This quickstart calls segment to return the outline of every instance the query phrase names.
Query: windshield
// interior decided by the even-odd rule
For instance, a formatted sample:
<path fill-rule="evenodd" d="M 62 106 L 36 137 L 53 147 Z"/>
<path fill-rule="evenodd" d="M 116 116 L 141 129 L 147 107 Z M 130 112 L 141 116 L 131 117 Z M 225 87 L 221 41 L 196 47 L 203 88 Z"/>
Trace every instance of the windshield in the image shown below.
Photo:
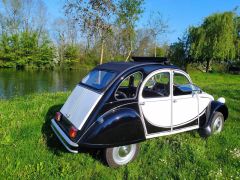
<path fill-rule="evenodd" d="M 90 72 L 82 81 L 82 83 L 94 88 L 100 90 L 106 87 L 113 79 L 116 75 L 116 73 L 111 71 L 101 70 L 94 70 Z"/>

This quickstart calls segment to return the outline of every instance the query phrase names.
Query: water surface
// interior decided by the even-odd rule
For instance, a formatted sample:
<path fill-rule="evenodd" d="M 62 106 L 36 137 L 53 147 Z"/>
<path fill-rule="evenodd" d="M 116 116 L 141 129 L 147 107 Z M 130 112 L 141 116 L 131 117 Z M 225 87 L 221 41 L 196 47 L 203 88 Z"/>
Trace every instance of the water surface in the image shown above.
<path fill-rule="evenodd" d="M 41 71 L 18 71 L 11 69 L 0 69 L 0 98 L 7 99 L 16 96 L 20 96 L 27 95 L 33 93 L 44 92 L 48 92 L 65 91 L 72 90 L 77 83 L 88 73 L 90 69 L 72 70 L 61 70 L 55 71 L 51 70 Z"/>

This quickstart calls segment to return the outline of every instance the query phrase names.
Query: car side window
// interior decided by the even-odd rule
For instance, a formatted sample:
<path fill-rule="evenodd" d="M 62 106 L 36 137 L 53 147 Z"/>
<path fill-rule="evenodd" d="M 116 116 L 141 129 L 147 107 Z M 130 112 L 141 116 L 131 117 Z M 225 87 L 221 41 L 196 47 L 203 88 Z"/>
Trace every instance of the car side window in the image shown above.
<path fill-rule="evenodd" d="M 192 86 L 188 79 L 184 74 L 178 73 L 174 73 L 173 80 L 173 94 L 174 96 L 187 95 L 192 94 Z"/>
<path fill-rule="evenodd" d="M 149 98 L 164 97 L 168 97 L 170 93 L 170 73 L 168 72 L 161 72 L 154 75 L 148 80 L 144 86 L 143 92 L 142 95 L 145 98 Z"/>
<path fill-rule="evenodd" d="M 118 88 L 115 93 L 115 97 L 117 100 L 128 99 L 135 98 L 137 93 L 138 88 L 142 80 L 142 73 L 140 72 L 135 72 L 124 79 L 120 84 Z"/>

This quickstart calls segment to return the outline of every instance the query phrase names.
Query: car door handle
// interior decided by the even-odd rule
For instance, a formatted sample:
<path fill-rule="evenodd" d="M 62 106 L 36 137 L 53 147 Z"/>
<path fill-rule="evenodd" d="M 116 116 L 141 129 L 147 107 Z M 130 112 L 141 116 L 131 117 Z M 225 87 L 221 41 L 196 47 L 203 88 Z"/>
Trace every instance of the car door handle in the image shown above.
<path fill-rule="evenodd" d="M 173 103 L 176 103 L 178 101 L 175 99 L 174 98 Z"/>
<path fill-rule="evenodd" d="M 139 105 L 145 105 L 145 102 L 140 102 Z"/>

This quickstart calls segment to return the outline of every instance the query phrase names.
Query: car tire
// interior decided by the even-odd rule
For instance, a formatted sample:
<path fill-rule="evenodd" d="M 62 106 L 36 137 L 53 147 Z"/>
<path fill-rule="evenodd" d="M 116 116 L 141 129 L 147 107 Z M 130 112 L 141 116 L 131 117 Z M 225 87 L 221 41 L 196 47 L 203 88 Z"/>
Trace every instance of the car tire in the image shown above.
<path fill-rule="evenodd" d="M 213 117 L 211 121 L 211 135 L 215 134 L 219 134 L 223 129 L 224 125 L 224 117 L 222 113 L 220 112 L 215 112 L 213 115 Z"/>
<path fill-rule="evenodd" d="M 224 117 L 222 113 L 220 112 L 215 112 L 213 115 L 211 120 L 210 121 L 208 126 L 204 128 L 200 128 L 198 131 L 201 137 L 206 138 L 212 135 L 220 133 L 223 129 L 224 123 Z M 216 129 L 217 125 L 217 123 L 219 127 L 217 128 Z"/>
<path fill-rule="evenodd" d="M 125 165 L 132 161 L 137 157 L 139 150 L 139 144 L 132 144 L 128 145 L 122 146 L 110 148 L 106 148 L 104 152 L 105 159 L 108 165 L 109 166 L 115 168 L 119 167 L 120 166 Z"/>

